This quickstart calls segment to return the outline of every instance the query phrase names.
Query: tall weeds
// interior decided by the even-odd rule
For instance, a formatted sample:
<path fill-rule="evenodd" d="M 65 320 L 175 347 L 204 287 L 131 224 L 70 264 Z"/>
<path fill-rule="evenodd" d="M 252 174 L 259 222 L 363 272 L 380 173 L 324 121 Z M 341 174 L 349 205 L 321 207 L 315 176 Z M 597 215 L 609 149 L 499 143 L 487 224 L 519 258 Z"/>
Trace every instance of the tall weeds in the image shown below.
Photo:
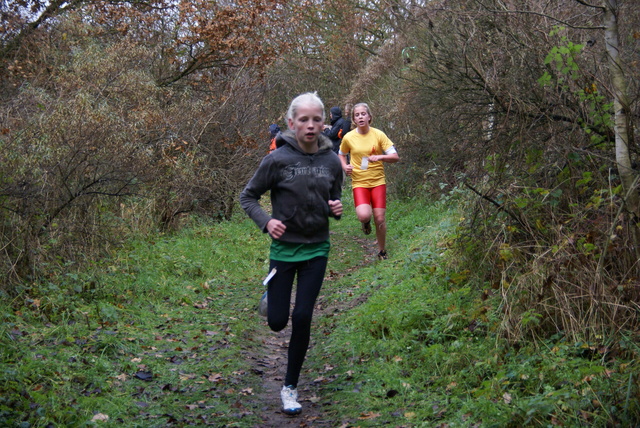
<path fill-rule="evenodd" d="M 558 204 L 541 203 L 548 192 L 514 193 L 503 198 L 501 207 L 514 215 L 509 216 L 484 200 L 473 202 L 475 213 L 461 230 L 458 242 L 467 262 L 480 267 L 477 271 L 487 273 L 481 280 L 485 287 L 500 295 L 502 314 L 501 333 L 513 342 L 534 338 L 545 338 L 559 334 L 575 342 L 582 341 L 606 344 L 625 330 L 636 331 L 640 326 L 637 315 L 640 290 L 637 274 L 638 267 L 630 247 L 631 238 L 627 219 L 619 213 L 616 196 L 611 194 L 607 200 L 593 199 L 591 204 L 574 205 L 569 212 L 561 212 Z"/>

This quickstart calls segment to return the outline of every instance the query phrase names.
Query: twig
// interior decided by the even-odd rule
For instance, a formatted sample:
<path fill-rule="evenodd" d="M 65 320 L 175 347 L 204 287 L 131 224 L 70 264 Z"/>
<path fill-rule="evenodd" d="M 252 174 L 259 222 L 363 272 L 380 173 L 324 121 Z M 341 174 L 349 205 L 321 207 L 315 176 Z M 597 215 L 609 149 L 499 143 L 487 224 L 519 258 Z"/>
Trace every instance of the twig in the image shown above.
<path fill-rule="evenodd" d="M 526 229 L 527 227 L 521 219 L 514 213 L 509 210 L 503 205 L 488 196 L 483 194 L 465 181 L 463 184 L 472 191 L 482 198 L 486 200 L 498 208 L 499 211 L 503 211 L 507 214 L 524 228 Z"/>
<path fill-rule="evenodd" d="M 603 30 L 606 28 L 603 26 L 576 26 L 571 24 L 567 22 L 546 14 L 538 12 L 523 10 L 503 10 L 491 9 L 480 1 L 476 0 L 477 3 L 479 4 L 489 12 L 494 13 L 517 14 L 529 14 L 538 16 L 550 19 L 568 27 L 574 29 L 597 30 Z M 576 0 L 577 2 L 589 7 L 595 7 L 590 5 L 579 0 Z M 600 7 L 601 10 L 605 8 Z"/>

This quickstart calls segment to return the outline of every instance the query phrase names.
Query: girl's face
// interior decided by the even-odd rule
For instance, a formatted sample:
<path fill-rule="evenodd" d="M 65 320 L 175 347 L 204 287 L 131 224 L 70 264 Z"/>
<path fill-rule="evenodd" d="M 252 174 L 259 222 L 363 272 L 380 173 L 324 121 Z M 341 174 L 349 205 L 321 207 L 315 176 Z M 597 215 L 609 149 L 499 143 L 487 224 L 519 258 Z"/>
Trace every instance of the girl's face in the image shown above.
<path fill-rule="evenodd" d="M 321 133 L 324 127 L 323 115 L 322 109 L 318 106 L 310 104 L 304 104 L 299 106 L 293 119 L 289 119 L 288 124 L 290 129 L 294 131 L 297 141 L 303 144 L 315 143 L 318 139 L 319 134 Z"/>
<path fill-rule="evenodd" d="M 371 117 L 367 110 L 366 106 L 359 106 L 354 109 L 353 116 L 354 121 L 357 127 L 364 128 L 368 127 L 371 121 Z"/>

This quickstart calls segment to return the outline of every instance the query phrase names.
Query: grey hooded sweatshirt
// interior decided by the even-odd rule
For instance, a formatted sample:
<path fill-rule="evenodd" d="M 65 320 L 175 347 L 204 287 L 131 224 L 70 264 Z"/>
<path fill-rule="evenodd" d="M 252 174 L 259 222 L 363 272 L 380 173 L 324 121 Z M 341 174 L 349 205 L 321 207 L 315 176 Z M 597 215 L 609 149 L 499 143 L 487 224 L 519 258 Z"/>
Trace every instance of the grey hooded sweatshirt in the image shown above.
<path fill-rule="evenodd" d="M 256 172 L 240 195 L 240 204 L 247 214 L 263 232 L 267 232 L 266 225 L 273 217 L 285 223 L 286 231 L 278 240 L 293 243 L 317 243 L 329 240 L 329 218 L 332 214 L 328 204 L 328 200 L 337 200 L 341 198 L 343 175 L 340 159 L 332 150 L 332 142 L 323 135 L 319 135 L 319 150 L 312 154 L 305 153 L 299 146 L 292 131 L 288 130 L 279 134 L 277 138 L 282 140 L 277 142 L 281 147 L 264 157 Z M 273 215 L 268 214 L 259 203 L 260 197 L 269 190 Z"/>

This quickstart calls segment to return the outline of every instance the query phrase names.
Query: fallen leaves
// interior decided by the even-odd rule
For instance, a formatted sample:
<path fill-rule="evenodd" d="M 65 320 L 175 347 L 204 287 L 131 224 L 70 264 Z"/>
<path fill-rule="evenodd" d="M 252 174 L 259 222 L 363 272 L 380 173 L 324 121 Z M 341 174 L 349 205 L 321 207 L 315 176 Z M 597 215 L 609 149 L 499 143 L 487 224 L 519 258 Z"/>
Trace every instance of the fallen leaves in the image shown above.
<path fill-rule="evenodd" d="M 147 381 L 151 381 L 153 378 L 153 373 L 148 371 L 139 371 L 134 374 L 134 376 L 135 378 L 140 380 Z"/>
<path fill-rule="evenodd" d="M 240 392 L 241 395 L 249 396 L 254 395 L 253 388 L 244 388 L 246 389 L 242 389 Z"/>
<path fill-rule="evenodd" d="M 321 400 L 321 398 L 314 394 L 314 395 L 308 398 L 307 401 L 312 402 L 310 403 L 316 404 L 320 402 Z"/>
<path fill-rule="evenodd" d="M 181 381 L 185 381 L 194 379 L 198 377 L 197 375 L 193 374 L 189 374 L 181 373 L 183 374 L 179 374 L 179 378 Z"/>
<path fill-rule="evenodd" d="M 223 379 L 222 374 L 220 373 L 214 373 L 216 374 L 212 374 L 207 377 L 207 380 L 214 383 L 218 383 L 222 381 Z"/>
<path fill-rule="evenodd" d="M 109 420 L 109 416 L 105 414 L 99 413 L 93 416 L 91 420 L 93 422 L 101 421 L 105 421 L 105 422 Z"/>
<path fill-rule="evenodd" d="M 370 412 L 362 412 L 358 418 L 358 419 L 363 420 L 369 420 L 377 418 L 381 416 L 381 414 L 380 413 Z"/>

